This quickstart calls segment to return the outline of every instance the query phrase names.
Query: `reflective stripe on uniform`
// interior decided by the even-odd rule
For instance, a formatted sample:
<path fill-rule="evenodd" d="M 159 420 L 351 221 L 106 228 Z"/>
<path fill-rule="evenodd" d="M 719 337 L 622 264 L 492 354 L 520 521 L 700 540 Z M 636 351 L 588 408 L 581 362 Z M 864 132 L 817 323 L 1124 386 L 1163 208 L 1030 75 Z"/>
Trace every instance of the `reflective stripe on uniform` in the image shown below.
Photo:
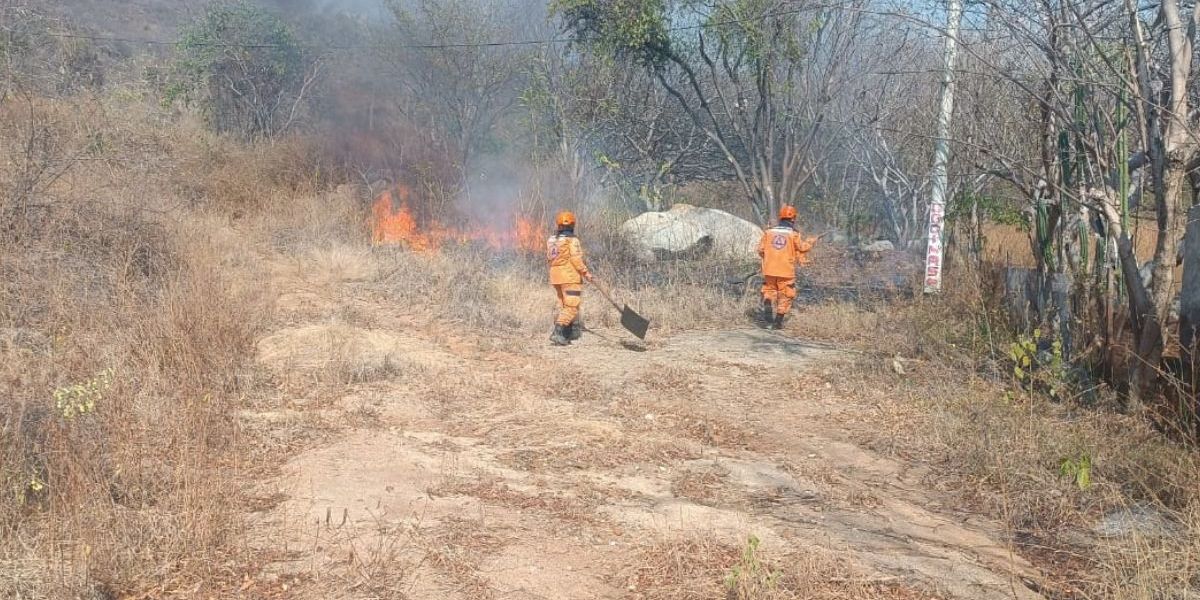
<path fill-rule="evenodd" d="M 582 291 L 580 290 L 566 290 L 565 289 L 564 294 L 570 296 L 582 296 Z"/>

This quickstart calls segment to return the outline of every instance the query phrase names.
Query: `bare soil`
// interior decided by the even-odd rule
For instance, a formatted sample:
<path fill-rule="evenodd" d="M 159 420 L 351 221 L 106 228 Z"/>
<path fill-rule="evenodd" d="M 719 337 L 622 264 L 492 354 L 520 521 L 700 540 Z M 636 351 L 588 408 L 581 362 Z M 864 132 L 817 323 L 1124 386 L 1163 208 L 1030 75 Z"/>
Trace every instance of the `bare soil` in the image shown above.
<path fill-rule="evenodd" d="M 568 348 L 551 347 L 544 335 L 503 335 L 434 317 L 428 307 L 396 305 L 372 287 L 369 268 L 348 269 L 343 249 L 336 260 L 319 253 L 275 270 L 280 326 L 260 341 L 260 361 L 277 375 L 280 401 L 270 409 L 245 411 L 245 424 L 291 441 L 285 469 L 259 486 L 265 501 L 245 538 L 274 561 L 259 578 L 246 581 L 246 591 L 261 597 L 342 598 L 714 598 L 732 594 L 731 576 L 754 536 L 764 561 L 781 576 L 756 588 L 762 598 L 1036 598 L 1038 572 L 1014 553 L 999 523 L 953 509 L 920 466 L 895 461 L 856 444 L 850 430 L 873 427 L 871 401 L 842 383 L 858 357 L 851 352 L 732 322 L 728 330 L 692 331 L 639 343 L 620 330 L 599 328 Z M 553 303 L 548 292 L 528 302 Z"/>

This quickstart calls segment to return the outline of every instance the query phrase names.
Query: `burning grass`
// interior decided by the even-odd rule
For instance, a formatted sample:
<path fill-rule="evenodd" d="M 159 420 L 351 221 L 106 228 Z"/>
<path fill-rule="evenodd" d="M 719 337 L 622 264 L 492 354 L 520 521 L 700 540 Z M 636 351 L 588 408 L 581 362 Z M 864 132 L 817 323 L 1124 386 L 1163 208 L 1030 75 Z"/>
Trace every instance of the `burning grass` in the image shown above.
<path fill-rule="evenodd" d="M 500 226 L 448 226 L 431 217 L 420 219 L 413 209 L 410 190 L 405 185 L 396 185 L 380 194 L 372 204 L 371 215 L 372 243 L 379 245 L 397 244 L 418 252 L 436 251 L 446 246 L 477 244 L 490 250 L 506 250 L 526 254 L 539 255 L 544 252 L 547 235 L 546 230 L 532 219 L 518 214 L 510 215 L 503 219 L 508 222 Z"/>

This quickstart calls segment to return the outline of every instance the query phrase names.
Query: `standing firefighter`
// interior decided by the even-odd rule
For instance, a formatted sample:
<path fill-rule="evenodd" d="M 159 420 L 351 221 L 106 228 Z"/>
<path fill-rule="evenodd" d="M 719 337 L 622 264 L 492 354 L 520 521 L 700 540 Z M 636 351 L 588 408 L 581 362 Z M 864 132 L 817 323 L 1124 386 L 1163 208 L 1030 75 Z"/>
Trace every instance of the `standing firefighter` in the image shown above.
<path fill-rule="evenodd" d="M 559 309 L 554 330 L 550 339 L 555 345 L 564 346 L 581 337 L 582 327 L 578 318 L 582 297 L 582 283 L 585 279 L 590 282 L 593 278 L 584 261 L 582 246 L 574 233 L 576 221 L 573 213 L 565 211 L 558 214 L 555 221 L 557 233 L 547 241 L 547 257 L 550 281 L 557 294 Z"/>
<path fill-rule="evenodd" d="M 816 238 L 804 239 L 795 226 L 797 211 L 793 206 L 784 205 L 779 212 L 779 224 L 765 231 L 761 239 L 758 252 L 762 260 L 762 270 L 764 281 L 762 290 L 764 317 L 773 329 L 781 329 L 785 318 L 796 295 L 795 282 L 797 267 L 808 263 L 807 254 L 816 242 Z"/>

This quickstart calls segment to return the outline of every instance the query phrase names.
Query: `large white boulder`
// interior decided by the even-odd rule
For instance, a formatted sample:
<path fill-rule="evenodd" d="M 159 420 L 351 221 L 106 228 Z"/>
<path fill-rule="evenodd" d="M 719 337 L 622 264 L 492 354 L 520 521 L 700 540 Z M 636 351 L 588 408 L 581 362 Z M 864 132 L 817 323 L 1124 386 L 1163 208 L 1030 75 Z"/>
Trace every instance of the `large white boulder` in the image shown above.
<path fill-rule="evenodd" d="M 639 257 L 644 260 L 666 259 L 695 256 L 706 253 L 711 244 L 711 239 L 699 226 L 679 219 L 677 215 L 667 212 L 647 212 L 625 222 L 620 229 L 621 234 L 636 250 Z"/>
<path fill-rule="evenodd" d="M 684 204 L 677 204 L 667 211 L 644 213 L 624 223 L 621 228 L 622 235 L 637 249 L 640 258 L 647 260 L 705 256 L 729 260 L 752 262 L 757 260 L 757 248 L 762 235 L 762 229 L 750 222 L 723 211 Z"/>
<path fill-rule="evenodd" d="M 713 239 L 709 255 L 724 259 L 753 262 L 758 260 L 757 251 L 764 230 L 757 225 L 726 212 L 716 209 L 697 207 L 685 204 L 677 204 L 670 209 L 669 213 L 677 215 L 680 220 L 697 225 Z"/>

